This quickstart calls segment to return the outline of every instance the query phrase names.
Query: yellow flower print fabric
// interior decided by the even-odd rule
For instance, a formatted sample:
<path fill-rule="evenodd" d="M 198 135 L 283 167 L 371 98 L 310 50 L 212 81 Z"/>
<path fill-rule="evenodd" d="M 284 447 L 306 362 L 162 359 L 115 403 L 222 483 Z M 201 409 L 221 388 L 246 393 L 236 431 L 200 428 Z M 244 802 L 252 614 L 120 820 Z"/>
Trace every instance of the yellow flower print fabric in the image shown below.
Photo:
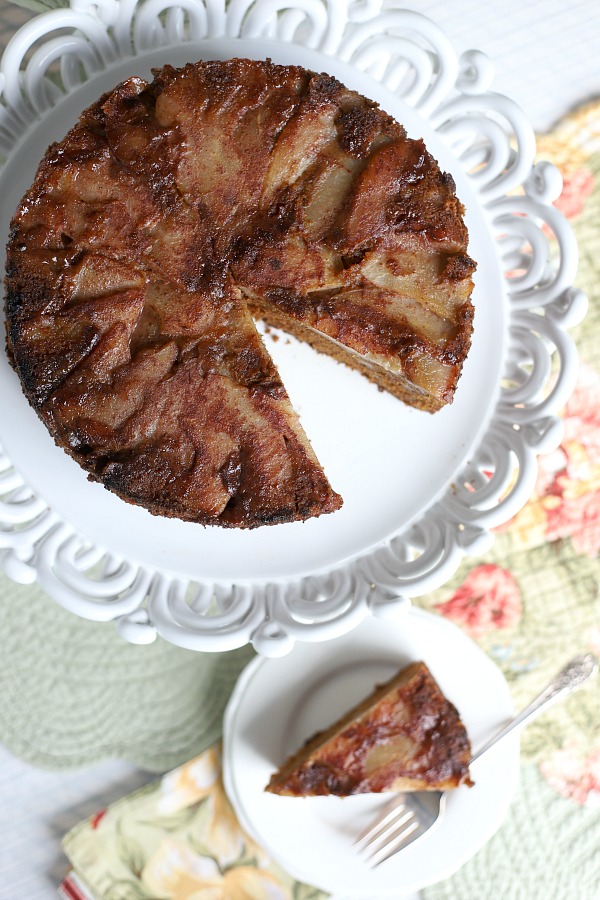
<path fill-rule="evenodd" d="M 94 896 L 103 900 L 229 900 L 318 900 L 327 896 L 313 887 L 299 883 L 277 866 L 242 830 L 227 799 L 222 782 L 219 748 L 215 747 L 164 776 L 156 782 L 114 804 L 72 830 L 63 841 L 64 849 L 78 875 Z"/>

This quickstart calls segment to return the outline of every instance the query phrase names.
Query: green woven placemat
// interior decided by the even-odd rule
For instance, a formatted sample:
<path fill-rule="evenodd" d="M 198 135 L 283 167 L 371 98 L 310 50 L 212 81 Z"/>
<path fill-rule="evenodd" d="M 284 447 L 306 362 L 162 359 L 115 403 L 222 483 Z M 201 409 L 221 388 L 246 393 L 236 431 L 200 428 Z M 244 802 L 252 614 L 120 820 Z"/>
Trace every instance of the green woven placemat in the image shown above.
<path fill-rule="evenodd" d="M 519 791 L 511 807 L 510 815 L 503 827 L 481 851 L 452 877 L 424 891 L 425 900 L 597 900 L 600 895 L 600 851 L 598 843 L 598 809 L 583 809 L 562 799 L 545 783 L 535 765 L 522 766 Z"/>
<path fill-rule="evenodd" d="M 16 585 L 0 575 L 0 740 L 15 754 L 40 767 L 56 769 L 75 767 L 109 757 L 120 757 L 151 771 L 163 771 L 180 764 L 212 744 L 220 736 L 223 710 L 239 672 L 254 654 L 250 648 L 218 654 L 197 653 L 174 647 L 159 638 L 150 646 L 131 646 L 115 633 L 113 626 L 81 620 L 59 607 L 36 587 Z"/>

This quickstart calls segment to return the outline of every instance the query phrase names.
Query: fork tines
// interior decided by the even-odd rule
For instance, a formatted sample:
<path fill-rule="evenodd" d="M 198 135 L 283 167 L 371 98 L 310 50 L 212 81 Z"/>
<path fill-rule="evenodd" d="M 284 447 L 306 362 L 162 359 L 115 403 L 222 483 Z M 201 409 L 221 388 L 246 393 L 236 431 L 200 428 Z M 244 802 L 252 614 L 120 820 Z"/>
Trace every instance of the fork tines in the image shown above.
<path fill-rule="evenodd" d="M 367 861 L 372 868 L 376 867 L 396 852 L 402 845 L 419 827 L 419 822 L 416 818 L 414 811 L 396 799 L 385 808 L 379 820 L 361 833 L 354 842 L 359 854 Z"/>

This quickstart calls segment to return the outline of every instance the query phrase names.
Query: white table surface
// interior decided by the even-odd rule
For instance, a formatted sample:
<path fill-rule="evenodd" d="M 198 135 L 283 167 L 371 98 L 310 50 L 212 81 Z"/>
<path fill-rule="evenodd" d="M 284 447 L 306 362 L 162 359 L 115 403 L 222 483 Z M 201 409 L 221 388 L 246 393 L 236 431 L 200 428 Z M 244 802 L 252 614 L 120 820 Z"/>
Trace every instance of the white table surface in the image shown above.
<path fill-rule="evenodd" d="M 486 52 L 494 62 L 496 70 L 495 90 L 512 98 L 524 109 L 537 131 L 546 130 L 571 108 L 600 93 L 600 7 L 597 0 L 546 1 L 542 0 L 494 0 L 484 3 L 479 0 L 423 0 L 419 2 L 406 2 L 405 6 L 430 16 L 444 29 L 458 51 L 475 48 Z M 56 896 L 56 886 L 66 872 L 67 862 L 60 850 L 60 838 L 73 825 L 123 795 L 132 791 L 153 777 L 119 761 L 108 761 L 84 770 L 67 773 L 51 773 L 36 769 L 16 758 L 0 745 L 0 900 L 45 900 Z"/>

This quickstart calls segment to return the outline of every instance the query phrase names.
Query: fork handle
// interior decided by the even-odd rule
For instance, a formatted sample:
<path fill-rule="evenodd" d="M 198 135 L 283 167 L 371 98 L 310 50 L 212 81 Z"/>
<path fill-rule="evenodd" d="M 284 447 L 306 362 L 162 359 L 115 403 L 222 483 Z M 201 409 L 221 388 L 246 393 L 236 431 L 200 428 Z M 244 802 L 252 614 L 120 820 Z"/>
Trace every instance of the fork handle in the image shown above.
<path fill-rule="evenodd" d="M 565 696 L 581 685 L 598 670 L 598 661 L 591 653 L 579 655 L 573 658 L 555 677 L 530 704 L 526 707 L 513 719 L 504 726 L 480 747 L 471 758 L 471 764 L 481 756 L 501 739 L 514 730 L 528 723 L 559 699 Z"/>

